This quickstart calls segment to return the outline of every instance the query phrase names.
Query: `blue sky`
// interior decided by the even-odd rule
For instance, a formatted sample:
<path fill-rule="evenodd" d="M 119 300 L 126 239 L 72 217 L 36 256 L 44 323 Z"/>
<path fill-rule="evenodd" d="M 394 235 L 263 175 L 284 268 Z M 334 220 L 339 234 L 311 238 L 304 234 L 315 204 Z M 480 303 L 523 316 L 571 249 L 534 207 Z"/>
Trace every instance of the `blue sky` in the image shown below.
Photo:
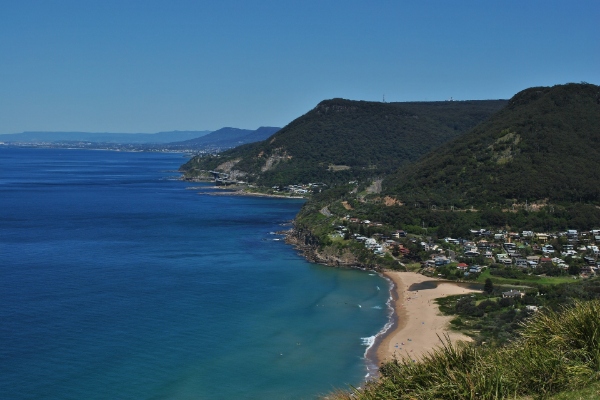
<path fill-rule="evenodd" d="M 262 125 L 283 126 L 313 108 L 321 100 L 334 97 L 379 101 L 384 94 L 387 101 L 508 98 L 526 87 L 585 81 L 600 85 L 600 1 L 589 1 L 481 1 L 327 1 L 241 1 L 225 0 L 215 1 L 9 0 L 0 2 L 0 134 L 34 130 L 110 132 L 154 132 L 170 130 L 214 130 L 224 126 L 253 129 Z"/>

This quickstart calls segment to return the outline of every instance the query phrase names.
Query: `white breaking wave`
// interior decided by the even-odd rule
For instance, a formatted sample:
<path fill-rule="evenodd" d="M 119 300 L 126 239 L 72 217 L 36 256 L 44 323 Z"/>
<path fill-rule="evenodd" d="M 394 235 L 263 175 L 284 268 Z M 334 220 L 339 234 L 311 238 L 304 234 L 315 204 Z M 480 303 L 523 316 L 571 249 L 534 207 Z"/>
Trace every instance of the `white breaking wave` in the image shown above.
<path fill-rule="evenodd" d="M 392 280 L 386 277 L 383 277 L 388 281 L 389 285 L 390 295 L 387 299 L 386 304 L 388 311 L 388 320 L 384 327 L 374 336 L 366 338 L 361 338 L 363 345 L 368 346 L 364 353 L 364 357 L 366 361 L 367 367 L 367 373 L 365 377 L 367 379 L 378 375 L 378 366 L 371 360 L 367 356 L 370 350 L 373 346 L 375 342 L 378 338 L 382 336 L 393 326 L 394 322 L 394 310 L 392 306 L 392 300 L 393 302 L 392 293 L 395 287 L 395 286 Z M 376 306 L 372 307 L 381 309 L 381 306 Z"/>
<path fill-rule="evenodd" d="M 374 344 L 376 337 L 377 336 L 369 336 L 371 337 L 361 338 L 361 340 L 363 345 L 368 347 L 369 348 Z"/>

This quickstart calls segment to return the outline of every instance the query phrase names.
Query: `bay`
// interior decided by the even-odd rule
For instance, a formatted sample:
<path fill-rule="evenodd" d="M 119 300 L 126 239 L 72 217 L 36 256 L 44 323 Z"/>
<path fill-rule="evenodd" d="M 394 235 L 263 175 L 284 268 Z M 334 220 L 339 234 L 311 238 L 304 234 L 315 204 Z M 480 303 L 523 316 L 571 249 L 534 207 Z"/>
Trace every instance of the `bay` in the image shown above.
<path fill-rule="evenodd" d="M 190 190 L 191 184 L 178 180 L 177 168 L 186 160 L 179 154 L 19 148 L 0 147 L 0 392 L 5 399 L 281 399 L 314 398 L 335 389 L 361 384 L 366 374 L 365 341 L 377 333 L 388 320 L 386 280 L 363 271 L 330 268 L 306 262 L 274 232 L 289 228 L 288 224 L 303 204 L 301 200 L 199 195 L 213 190 L 207 186 Z"/>

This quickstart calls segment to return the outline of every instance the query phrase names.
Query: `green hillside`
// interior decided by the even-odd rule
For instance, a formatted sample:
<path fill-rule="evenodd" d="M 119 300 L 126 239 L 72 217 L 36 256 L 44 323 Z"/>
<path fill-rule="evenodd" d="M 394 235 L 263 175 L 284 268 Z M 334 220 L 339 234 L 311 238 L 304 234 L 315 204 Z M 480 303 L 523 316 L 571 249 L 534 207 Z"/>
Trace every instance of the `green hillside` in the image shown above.
<path fill-rule="evenodd" d="M 267 186 L 315 182 L 324 182 L 329 184 L 342 183 L 352 180 L 383 175 L 416 160 L 427 152 L 464 133 L 486 119 L 507 103 L 503 100 L 448 102 L 386 103 L 333 99 L 321 102 L 312 110 L 295 120 L 264 142 L 242 146 L 211 157 L 196 157 L 181 168 L 188 177 L 193 177 L 201 170 L 237 170 L 236 176 L 260 185 Z"/>
<path fill-rule="evenodd" d="M 558 203 L 575 202 L 600 204 L 600 87 L 592 84 L 567 84 L 550 87 L 539 87 L 527 89 L 514 96 L 505 108 L 467 134 L 445 145 L 406 169 L 401 170 L 384 181 L 384 192 L 410 203 L 435 204 L 439 207 L 457 206 L 462 208 L 473 205 L 477 207 L 491 203 L 509 206 L 514 203 L 551 202 Z"/>

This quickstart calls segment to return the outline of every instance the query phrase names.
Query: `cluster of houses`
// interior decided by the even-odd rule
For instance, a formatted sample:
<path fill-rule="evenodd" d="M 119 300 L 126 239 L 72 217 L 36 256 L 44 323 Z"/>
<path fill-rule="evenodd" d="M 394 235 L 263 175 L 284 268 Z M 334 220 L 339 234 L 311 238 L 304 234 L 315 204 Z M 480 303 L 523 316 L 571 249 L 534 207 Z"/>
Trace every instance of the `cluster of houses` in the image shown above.
<path fill-rule="evenodd" d="M 366 249 L 373 251 L 373 253 L 380 256 L 384 256 L 386 252 L 390 252 L 396 250 L 403 255 L 408 255 L 410 250 L 392 238 L 398 239 L 408 235 L 402 230 L 397 230 L 390 236 L 392 237 L 377 233 L 371 235 L 371 237 L 368 237 L 355 233 L 350 236 L 355 241 L 363 243 Z M 342 225 L 335 227 L 335 233 L 331 236 L 336 237 L 344 237 L 349 230 Z M 382 226 L 382 224 L 365 220 L 362 221 L 356 218 L 350 218 L 347 220 L 351 223 L 360 223 L 371 226 Z"/>
<path fill-rule="evenodd" d="M 463 256 L 467 258 L 482 256 L 502 265 L 513 266 L 523 269 L 535 268 L 541 265 L 552 265 L 565 269 L 569 267 L 566 261 L 569 257 L 574 258 L 582 258 L 585 264 L 582 268 L 582 273 L 587 274 L 596 273 L 600 267 L 598 260 L 600 253 L 600 230 L 595 230 L 580 232 L 573 230 L 553 234 L 524 231 L 520 233 L 510 232 L 501 232 L 493 234 L 486 230 L 470 231 L 478 240 L 470 240 L 445 238 L 444 242 L 456 245 L 463 249 Z M 562 251 L 560 252 L 547 242 L 553 239 L 563 239 Z"/>
<path fill-rule="evenodd" d="M 303 195 L 309 193 L 320 192 L 324 188 L 328 186 L 324 183 L 309 183 L 307 184 L 302 184 L 283 186 L 273 186 L 272 189 L 279 192 L 288 192 L 292 194 L 299 195 Z"/>
<path fill-rule="evenodd" d="M 415 237 L 411 237 L 411 241 L 418 243 L 424 251 L 431 252 L 430 259 L 423 262 L 423 266 L 434 269 L 452 263 L 457 262 L 457 258 L 466 259 L 483 257 L 491 262 L 523 269 L 528 269 L 546 265 L 556 266 L 565 270 L 569 268 L 568 259 L 581 258 L 585 264 L 581 269 L 582 274 L 594 274 L 600 271 L 600 229 L 580 232 L 576 230 L 556 233 L 535 233 L 531 231 L 524 231 L 520 233 L 501 231 L 497 232 L 481 229 L 471 231 L 472 239 L 456 239 L 448 237 L 436 243 L 430 241 L 417 241 Z M 407 233 L 402 230 L 397 230 L 388 235 L 374 234 L 369 237 L 354 233 L 351 238 L 361 243 L 375 254 L 381 256 L 393 250 L 405 255 L 410 251 L 395 239 L 406 238 Z M 482 272 L 480 266 L 462 262 L 457 264 L 457 268 L 466 274 Z M 347 222 L 373 226 L 383 226 L 379 223 L 355 218 L 347 218 Z M 334 235 L 345 236 L 349 230 L 343 226 L 337 226 Z M 560 252 L 548 242 L 559 238 L 562 244 Z"/>

